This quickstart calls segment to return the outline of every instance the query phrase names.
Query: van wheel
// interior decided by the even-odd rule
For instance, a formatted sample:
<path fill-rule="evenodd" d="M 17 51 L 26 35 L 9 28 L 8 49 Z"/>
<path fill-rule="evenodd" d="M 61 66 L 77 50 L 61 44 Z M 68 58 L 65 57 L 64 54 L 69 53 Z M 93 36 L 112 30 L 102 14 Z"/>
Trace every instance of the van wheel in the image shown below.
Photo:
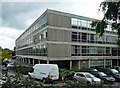
<path fill-rule="evenodd" d="M 33 78 L 29 75 L 28 74 L 29 79 L 31 79 Z"/>
<path fill-rule="evenodd" d="M 42 81 L 45 85 L 46 82 L 46 79 L 44 77 Z"/>

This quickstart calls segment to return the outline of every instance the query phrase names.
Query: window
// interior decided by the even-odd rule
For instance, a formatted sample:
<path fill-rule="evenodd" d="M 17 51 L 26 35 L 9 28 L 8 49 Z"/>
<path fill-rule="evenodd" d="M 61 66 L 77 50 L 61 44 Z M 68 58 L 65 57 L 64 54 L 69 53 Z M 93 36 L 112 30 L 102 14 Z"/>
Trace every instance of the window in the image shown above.
<path fill-rule="evenodd" d="M 88 22 L 88 28 L 91 28 L 91 23 L 93 22 L 89 21 Z"/>
<path fill-rule="evenodd" d="M 89 53 L 91 54 L 95 54 L 95 47 L 91 46 L 90 48 L 89 46 Z"/>
<path fill-rule="evenodd" d="M 81 27 L 82 26 L 82 22 L 79 18 L 78 20 L 78 26 Z"/>
<path fill-rule="evenodd" d="M 91 34 L 90 37 L 91 43 L 94 43 L 94 34 Z"/>
<path fill-rule="evenodd" d="M 86 20 L 82 20 L 82 27 L 88 27 L 88 24 Z"/>
<path fill-rule="evenodd" d="M 78 42 L 77 41 L 77 32 L 72 32 L 72 41 Z"/>
<path fill-rule="evenodd" d="M 81 53 L 80 48 L 80 46 L 78 45 L 73 45 L 71 46 L 72 48 L 71 47 L 72 51 L 71 56 L 80 56 L 80 51 Z"/>
<path fill-rule="evenodd" d="M 86 33 L 82 33 L 82 42 L 86 42 L 87 38 L 87 34 Z"/>
<path fill-rule="evenodd" d="M 75 74 L 80 77 L 86 77 L 82 74 Z"/>
<path fill-rule="evenodd" d="M 86 56 L 87 54 L 87 47 L 86 46 L 82 46 L 82 56 Z"/>
<path fill-rule="evenodd" d="M 77 26 L 77 19 L 76 18 L 72 18 L 71 20 L 72 24 L 71 22 L 72 26 Z"/>
<path fill-rule="evenodd" d="M 112 55 L 114 56 L 118 56 L 118 49 L 116 48 L 112 48 Z"/>
<path fill-rule="evenodd" d="M 106 47 L 106 55 L 109 56 L 110 56 L 111 52 L 110 54 L 110 47 Z"/>

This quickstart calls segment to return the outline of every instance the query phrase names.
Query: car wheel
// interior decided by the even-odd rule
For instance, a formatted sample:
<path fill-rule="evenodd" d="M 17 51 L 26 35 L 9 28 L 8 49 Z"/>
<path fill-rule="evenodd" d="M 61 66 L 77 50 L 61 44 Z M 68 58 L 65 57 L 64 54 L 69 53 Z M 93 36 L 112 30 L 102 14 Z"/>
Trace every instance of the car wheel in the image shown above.
<path fill-rule="evenodd" d="M 74 78 L 73 81 L 76 82 L 77 82 L 77 79 Z"/>
<path fill-rule="evenodd" d="M 106 84 L 107 82 L 108 81 L 103 79 L 102 78 L 101 83 Z"/>
<path fill-rule="evenodd" d="M 114 82 L 110 82 L 110 84 L 114 84 Z"/>
<path fill-rule="evenodd" d="M 92 84 L 88 81 L 87 80 L 87 85 L 91 85 Z"/>
<path fill-rule="evenodd" d="M 44 77 L 42 81 L 45 85 L 46 82 L 46 79 Z"/>
<path fill-rule="evenodd" d="M 31 76 L 31 75 L 28 75 L 29 79 L 33 78 Z"/>

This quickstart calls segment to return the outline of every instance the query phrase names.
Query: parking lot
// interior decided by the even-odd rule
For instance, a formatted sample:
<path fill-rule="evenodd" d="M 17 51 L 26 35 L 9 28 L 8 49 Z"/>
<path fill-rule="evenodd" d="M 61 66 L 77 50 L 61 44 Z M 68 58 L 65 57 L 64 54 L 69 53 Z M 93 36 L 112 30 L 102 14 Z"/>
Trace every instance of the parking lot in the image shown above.
<path fill-rule="evenodd" d="M 44 86 L 49 86 L 50 85 L 56 87 L 61 87 L 67 85 L 67 82 L 69 81 L 75 84 L 78 84 L 78 82 L 75 82 L 72 80 L 64 80 L 64 82 L 61 81 L 63 79 L 59 79 L 61 80 L 59 81 L 54 82 L 56 83 L 50 84 L 45 84 L 42 82 L 38 80 L 35 80 L 36 83 L 40 83 Z M 115 82 L 111 84 L 103 84 L 102 88 L 120 88 L 120 82 Z M 17 74 L 13 71 L 11 70 L 10 70 L 7 71 L 8 75 L 9 76 Z M 27 75 L 21 75 L 25 78 L 27 78 L 29 76 Z M 26 67 L 26 64 L 25 63 L 21 63 L 21 65 L 25 65 Z M 13 62 L 19 62 L 14 60 L 13 60 Z M 3 72 L 1 71 L 0 69 L 1 73 Z M 31 78 L 30 80 L 32 80 Z M 1 86 L 1 85 L 0 84 L 0 86 Z"/>

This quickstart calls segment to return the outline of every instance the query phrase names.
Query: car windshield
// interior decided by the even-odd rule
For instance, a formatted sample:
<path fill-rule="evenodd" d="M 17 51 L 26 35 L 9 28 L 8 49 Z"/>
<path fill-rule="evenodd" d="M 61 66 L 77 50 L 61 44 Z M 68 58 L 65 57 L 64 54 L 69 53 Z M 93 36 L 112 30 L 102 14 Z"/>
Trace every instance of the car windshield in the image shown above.
<path fill-rule="evenodd" d="M 9 65 L 14 65 L 14 63 L 9 63 Z"/>
<path fill-rule="evenodd" d="M 107 76 L 105 73 L 101 72 L 99 72 L 99 75 L 102 76 Z"/>
<path fill-rule="evenodd" d="M 91 74 L 86 74 L 86 77 L 89 78 L 94 78 L 95 76 Z"/>
<path fill-rule="evenodd" d="M 91 71 L 97 71 L 97 69 L 91 69 Z"/>
<path fill-rule="evenodd" d="M 5 68 L 5 65 L 1 65 L 2 68 Z"/>
<path fill-rule="evenodd" d="M 113 74 L 117 74 L 119 72 L 115 69 L 111 69 L 111 70 Z"/>

